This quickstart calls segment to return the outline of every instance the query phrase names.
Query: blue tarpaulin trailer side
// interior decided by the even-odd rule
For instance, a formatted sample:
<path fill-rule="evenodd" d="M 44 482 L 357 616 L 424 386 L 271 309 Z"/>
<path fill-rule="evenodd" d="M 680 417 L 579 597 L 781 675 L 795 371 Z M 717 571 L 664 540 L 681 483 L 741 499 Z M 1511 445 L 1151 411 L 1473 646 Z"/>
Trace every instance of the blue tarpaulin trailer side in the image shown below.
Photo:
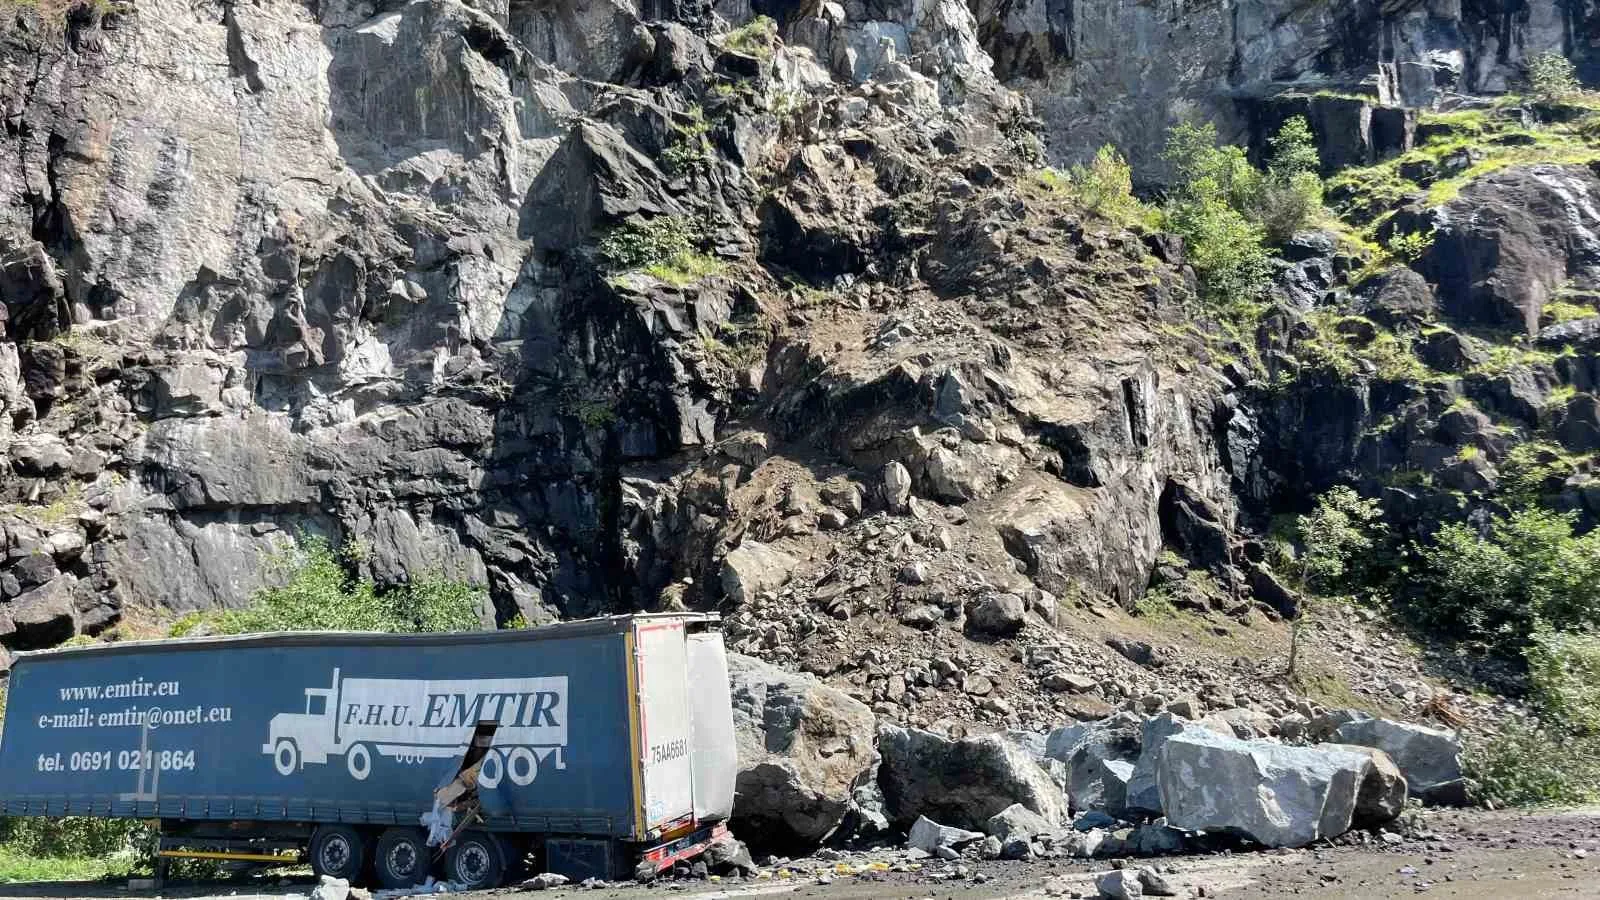
<path fill-rule="evenodd" d="M 434 791 L 457 775 L 474 733 L 487 728 L 489 749 L 475 771 L 476 828 L 504 843 L 519 835 L 556 835 L 636 846 L 681 841 L 731 809 L 731 790 L 708 779 L 696 797 L 692 763 L 694 722 L 731 720 L 730 710 L 694 708 L 696 703 L 726 705 L 726 695 L 690 690 L 688 669 L 705 665 L 703 647 L 722 651 L 713 616 L 643 615 L 589 620 L 526 630 L 429 635 L 302 633 L 132 643 L 19 654 L 11 671 L 0 749 L 0 815 L 152 817 L 199 835 L 202 823 L 251 823 L 341 827 L 352 851 L 369 851 L 388 825 L 413 833 L 434 802 Z"/>

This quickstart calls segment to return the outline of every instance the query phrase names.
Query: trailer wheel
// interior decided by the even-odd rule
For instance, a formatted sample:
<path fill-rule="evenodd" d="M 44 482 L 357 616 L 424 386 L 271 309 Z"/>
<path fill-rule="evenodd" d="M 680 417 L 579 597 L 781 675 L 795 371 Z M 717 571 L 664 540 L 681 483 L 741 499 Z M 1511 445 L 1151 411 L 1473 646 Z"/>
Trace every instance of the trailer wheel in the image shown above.
<path fill-rule="evenodd" d="M 538 773 L 538 762 L 536 757 L 530 749 L 525 747 L 515 747 L 508 752 L 505 765 L 506 774 L 516 786 L 525 786 L 534 782 Z"/>
<path fill-rule="evenodd" d="M 358 880 L 365 867 L 366 857 L 366 844 L 362 836 L 355 828 L 345 825 L 319 825 L 313 835 L 310 846 L 310 854 L 313 870 L 318 876 L 325 875 L 354 882 Z"/>
<path fill-rule="evenodd" d="M 349 748 L 346 754 L 347 767 L 350 775 L 355 779 L 359 781 L 365 780 L 371 773 L 372 763 L 370 753 L 366 746 L 358 743 Z"/>
<path fill-rule="evenodd" d="M 294 774 L 300 764 L 300 754 L 294 741 L 288 738 L 280 738 L 274 748 L 274 763 L 277 770 L 281 775 L 288 776 Z"/>
<path fill-rule="evenodd" d="M 504 847 L 493 835 L 482 831 L 468 831 L 459 836 L 447 853 L 445 861 L 446 880 L 455 882 L 470 890 L 480 890 L 498 887 L 504 879 L 507 869 Z"/>
<path fill-rule="evenodd" d="M 384 831 L 377 842 L 374 863 L 374 872 L 381 887 L 392 889 L 408 888 L 423 882 L 430 867 L 430 849 L 426 844 L 426 835 L 422 830 L 410 828 L 389 828 Z"/>
<path fill-rule="evenodd" d="M 489 749 L 481 762 L 478 777 L 478 786 L 491 789 L 497 787 L 503 777 L 505 770 L 504 758 L 499 750 Z"/>

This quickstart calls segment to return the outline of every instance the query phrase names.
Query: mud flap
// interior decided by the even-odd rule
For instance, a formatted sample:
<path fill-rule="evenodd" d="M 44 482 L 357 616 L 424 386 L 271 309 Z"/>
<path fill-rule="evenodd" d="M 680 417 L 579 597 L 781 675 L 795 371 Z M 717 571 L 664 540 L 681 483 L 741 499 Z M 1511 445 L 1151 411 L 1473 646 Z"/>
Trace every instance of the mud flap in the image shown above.
<path fill-rule="evenodd" d="M 680 838 L 643 850 L 640 855 L 640 860 L 635 870 L 635 879 L 641 881 L 652 880 L 675 863 L 691 859 L 700 855 L 714 842 L 730 835 L 726 824 L 718 823 L 703 827 Z"/>

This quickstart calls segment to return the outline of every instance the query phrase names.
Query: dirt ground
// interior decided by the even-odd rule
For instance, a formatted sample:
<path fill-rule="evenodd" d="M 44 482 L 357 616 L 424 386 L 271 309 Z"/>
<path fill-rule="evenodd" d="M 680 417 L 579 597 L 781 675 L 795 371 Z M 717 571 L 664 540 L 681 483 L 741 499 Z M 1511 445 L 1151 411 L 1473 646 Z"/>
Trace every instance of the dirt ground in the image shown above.
<path fill-rule="evenodd" d="M 1428 820 L 1435 838 L 1391 847 L 1359 846 L 1169 858 L 1133 862 L 1154 867 L 1171 883 L 1178 897 L 1265 898 L 1306 895 L 1330 898 L 1400 898 L 1423 894 L 1450 898 L 1600 897 L 1600 807 L 1572 810 L 1528 812 L 1451 811 L 1432 814 Z M 569 888 L 545 892 L 548 900 L 646 900 L 655 895 L 680 895 L 702 900 L 778 895 L 815 900 L 917 900 L 1026 898 L 1044 900 L 1097 896 L 1093 878 L 1115 865 L 1108 861 L 1040 860 L 1028 862 L 925 862 L 921 870 L 834 877 L 826 884 L 815 873 L 782 878 L 769 871 L 758 878 L 700 882 L 666 882 L 651 886 L 611 885 L 595 889 Z M 314 886 L 309 879 L 270 879 L 172 886 L 164 892 L 130 890 L 125 883 L 71 883 L 0 885 L 0 898 L 189 898 L 193 900 L 306 897 Z M 808 868 L 828 874 L 834 863 L 795 861 L 791 873 Z M 512 890 L 451 895 L 480 900 L 523 893 Z M 954 877 L 957 864 L 966 868 L 964 877 Z"/>

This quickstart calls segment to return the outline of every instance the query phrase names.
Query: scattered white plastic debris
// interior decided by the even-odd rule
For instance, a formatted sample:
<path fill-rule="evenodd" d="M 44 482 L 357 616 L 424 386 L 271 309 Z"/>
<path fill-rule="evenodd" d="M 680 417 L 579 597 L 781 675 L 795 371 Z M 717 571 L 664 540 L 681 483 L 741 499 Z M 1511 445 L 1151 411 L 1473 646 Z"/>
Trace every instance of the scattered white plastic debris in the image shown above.
<path fill-rule="evenodd" d="M 391 898 L 399 898 L 423 895 L 442 894 L 467 891 L 467 886 L 454 882 L 439 882 L 430 876 L 423 884 L 411 888 L 387 889 L 374 892 L 372 896 L 374 900 L 391 900 Z"/>
<path fill-rule="evenodd" d="M 442 845 L 451 835 L 453 819 L 453 813 L 436 798 L 433 808 L 420 817 L 420 822 L 427 830 L 427 845 L 431 847 Z"/>

